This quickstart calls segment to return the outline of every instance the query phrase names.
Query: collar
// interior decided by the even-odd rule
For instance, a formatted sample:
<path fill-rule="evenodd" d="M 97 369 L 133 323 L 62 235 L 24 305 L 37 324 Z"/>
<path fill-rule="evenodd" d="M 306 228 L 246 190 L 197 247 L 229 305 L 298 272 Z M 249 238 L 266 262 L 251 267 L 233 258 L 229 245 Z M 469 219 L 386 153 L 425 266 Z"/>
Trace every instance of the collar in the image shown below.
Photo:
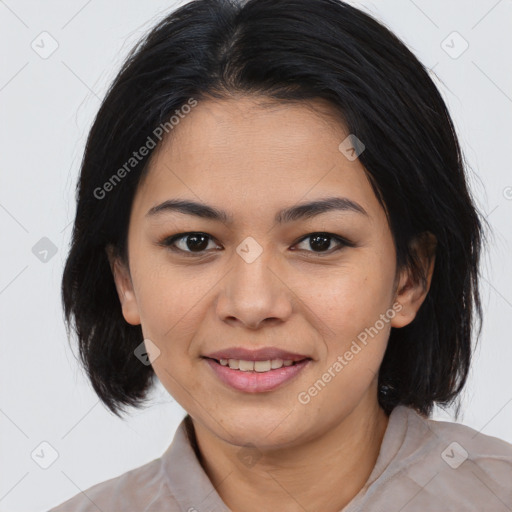
<path fill-rule="evenodd" d="M 187 414 L 178 427 L 172 442 L 162 457 L 163 468 L 166 475 L 168 484 L 173 495 L 183 511 L 200 512 L 231 512 L 219 495 L 201 465 L 191 417 Z M 351 510 L 366 495 L 367 491 L 371 491 L 371 487 L 385 472 L 402 447 L 406 432 L 412 416 L 417 416 L 416 412 L 402 405 L 395 407 L 391 413 L 376 463 L 365 485 L 349 504 L 344 508 L 343 512 Z"/>
<path fill-rule="evenodd" d="M 178 426 L 172 442 L 162 457 L 163 468 L 167 477 L 167 481 L 172 493 L 182 510 L 193 512 L 230 512 L 220 497 L 200 463 L 196 453 L 197 447 L 191 418 L 188 414 Z"/>

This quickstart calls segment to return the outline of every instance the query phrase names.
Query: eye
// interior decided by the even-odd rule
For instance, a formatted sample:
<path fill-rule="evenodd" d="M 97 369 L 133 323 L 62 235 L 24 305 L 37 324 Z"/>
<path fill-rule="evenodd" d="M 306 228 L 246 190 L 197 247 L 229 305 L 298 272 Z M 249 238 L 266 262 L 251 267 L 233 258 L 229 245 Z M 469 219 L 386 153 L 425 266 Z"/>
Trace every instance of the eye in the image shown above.
<path fill-rule="evenodd" d="M 205 233 L 199 232 L 192 232 L 190 233 L 180 233 L 164 239 L 159 245 L 162 245 L 176 252 L 180 252 L 189 255 L 201 255 L 208 247 L 209 241 L 213 240 L 211 236 Z"/>
<path fill-rule="evenodd" d="M 166 238 L 158 244 L 176 252 L 189 256 L 201 256 L 207 251 L 210 242 L 213 242 L 213 238 L 208 234 L 201 232 L 192 232 L 188 233 L 180 233 Z M 300 249 L 321 256 L 325 254 L 330 254 L 347 246 L 354 248 L 355 244 L 337 235 L 330 233 L 320 232 L 311 233 L 301 238 L 295 245 L 303 243 L 310 238 L 309 249 Z M 335 249 L 330 248 L 333 241 L 338 245 Z"/>
<path fill-rule="evenodd" d="M 311 233 L 300 239 L 298 243 L 305 243 L 306 240 L 310 239 L 306 246 L 314 250 L 310 251 L 321 256 L 324 254 L 330 254 L 346 246 L 353 247 L 353 243 L 337 235 L 331 233 L 321 232 Z M 333 240 L 335 242 L 339 245 L 333 250 L 329 250 L 329 249 Z"/>

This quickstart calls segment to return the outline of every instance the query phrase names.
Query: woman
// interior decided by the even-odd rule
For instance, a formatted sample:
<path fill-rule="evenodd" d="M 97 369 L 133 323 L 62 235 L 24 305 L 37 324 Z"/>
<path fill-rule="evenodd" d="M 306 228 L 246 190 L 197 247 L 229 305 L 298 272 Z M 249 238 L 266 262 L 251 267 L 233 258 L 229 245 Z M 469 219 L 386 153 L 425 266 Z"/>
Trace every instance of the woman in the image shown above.
<path fill-rule="evenodd" d="M 62 290 L 66 319 L 77 331 L 82 362 L 100 399 L 117 416 L 125 406 L 140 406 L 157 377 L 187 413 L 167 451 L 159 459 L 95 486 L 54 508 L 54 512 L 103 510 L 190 511 L 367 511 L 512 510 L 512 445 L 461 425 L 428 419 L 434 405 L 454 404 L 466 381 L 472 355 L 473 319 L 482 317 L 477 276 L 484 224 L 468 190 L 462 156 L 449 112 L 424 67 L 391 32 L 368 15 L 338 0 L 195 0 L 168 16 L 133 50 L 107 94 L 91 130 L 81 168 L 72 245 L 65 267 Z"/>

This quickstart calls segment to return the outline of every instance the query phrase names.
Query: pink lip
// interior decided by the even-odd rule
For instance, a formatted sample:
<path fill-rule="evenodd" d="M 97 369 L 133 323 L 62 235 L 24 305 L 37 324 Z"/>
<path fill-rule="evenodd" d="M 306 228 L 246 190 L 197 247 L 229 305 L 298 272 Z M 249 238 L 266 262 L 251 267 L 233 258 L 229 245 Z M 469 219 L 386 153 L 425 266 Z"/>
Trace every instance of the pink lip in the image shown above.
<path fill-rule="evenodd" d="M 213 370 L 219 379 L 226 384 L 240 391 L 251 393 L 256 393 L 270 391 L 289 381 L 304 369 L 312 360 L 306 359 L 291 366 L 283 367 L 266 372 L 244 371 L 232 369 L 228 366 L 224 366 L 213 359 L 205 359 L 205 361 Z"/>
<path fill-rule="evenodd" d="M 223 359 L 233 359 L 255 361 L 262 361 L 276 359 L 299 361 L 309 358 L 309 356 L 289 352 L 273 347 L 268 347 L 252 350 L 247 349 L 240 347 L 234 347 L 204 355 L 204 357 L 218 360 Z"/>

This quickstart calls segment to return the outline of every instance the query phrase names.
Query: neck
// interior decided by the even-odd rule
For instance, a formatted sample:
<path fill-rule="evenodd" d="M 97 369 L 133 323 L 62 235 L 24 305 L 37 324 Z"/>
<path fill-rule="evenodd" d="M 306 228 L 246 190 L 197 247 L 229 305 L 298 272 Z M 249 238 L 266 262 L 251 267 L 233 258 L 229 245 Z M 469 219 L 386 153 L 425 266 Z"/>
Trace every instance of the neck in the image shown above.
<path fill-rule="evenodd" d="M 293 448 L 260 452 L 256 465 L 245 466 L 237 456 L 241 448 L 228 444 L 194 421 L 194 428 L 201 464 L 225 504 L 234 512 L 257 512 L 270 508 L 288 512 L 302 512 L 306 510 L 340 511 L 351 501 L 364 486 L 374 467 L 388 422 L 388 417 L 375 400 L 371 405 L 361 402 L 347 417 L 320 436 Z"/>

